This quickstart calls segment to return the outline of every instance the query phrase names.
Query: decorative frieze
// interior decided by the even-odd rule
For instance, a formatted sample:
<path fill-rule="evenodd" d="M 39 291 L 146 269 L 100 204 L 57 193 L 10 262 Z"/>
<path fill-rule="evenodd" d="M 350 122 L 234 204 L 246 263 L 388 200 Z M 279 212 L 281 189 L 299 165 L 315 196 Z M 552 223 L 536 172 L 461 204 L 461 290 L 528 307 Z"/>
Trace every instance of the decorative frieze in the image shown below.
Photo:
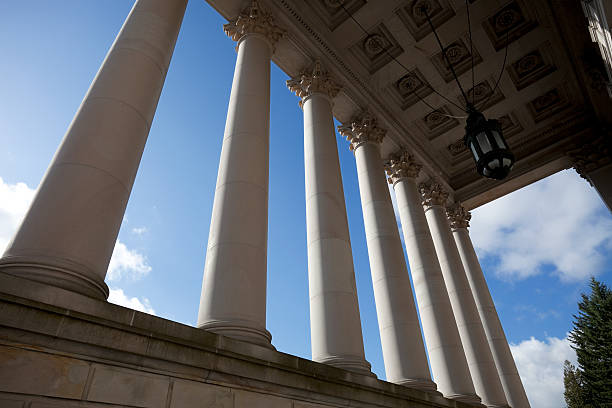
<path fill-rule="evenodd" d="M 443 188 L 440 184 L 434 181 L 430 181 L 419 184 L 419 191 L 421 195 L 422 205 L 427 209 L 433 206 L 443 206 L 447 200 L 449 195 Z"/>
<path fill-rule="evenodd" d="M 260 7 L 258 0 L 253 0 L 250 6 L 240 13 L 238 17 L 223 26 L 226 34 L 235 41 L 239 41 L 243 37 L 248 34 L 258 34 L 263 35 L 273 47 L 278 40 L 282 37 L 285 31 L 276 24 L 272 15 Z"/>
<path fill-rule="evenodd" d="M 422 169 L 422 165 L 415 159 L 413 155 L 404 150 L 397 154 L 390 155 L 388 160 L 385 164 L 385 170 L 387 174 L 389 184 L 394 184 L 400 180 L 406 178 L 416 179 Z"/>
<path fill-rule="evenodd" d="M 446 213 L 448 218 L 452 229 L 465 228 L 469 228 L 469 222 L 471 219 L 471 213 L 467 210 L 459 203 L 456 203 L 446 208 Z"/>
<path fill-rule="evenodd" d="M 323 93 L 332 99 L 337 95 L 341 88 L 335 80 L 328 73 L 323 71 L 319 59 L 314 63 L 314 67 L 310 73 L 303 73 L 297 78 L 291 79 L 286 81 L 287 87 L 299 97 L 301 98 L 299 105 L 302 107 L 304 99 L 315 93 Z"/>
<path fill-rule="evenodd" d="M 368 111 L 366 110 L 353 119 L 349 125 L 344 125 L 338 126 L 339 133 L 348 140 L 350 144 L 349 148 L 352 152 L 359 146 L 365 143 L 381 143 L 387 131 L 379 127 L 377 123 L 377 119 Z"/>

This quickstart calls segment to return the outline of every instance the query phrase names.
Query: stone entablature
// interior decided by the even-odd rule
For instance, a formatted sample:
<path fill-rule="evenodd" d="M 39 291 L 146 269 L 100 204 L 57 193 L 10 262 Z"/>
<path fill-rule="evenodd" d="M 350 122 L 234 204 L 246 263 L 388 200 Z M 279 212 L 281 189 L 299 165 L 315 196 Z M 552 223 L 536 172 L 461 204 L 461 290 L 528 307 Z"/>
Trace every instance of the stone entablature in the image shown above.
<path fill-rule="evenodd" d="M 419 184 L 418 188 L 421 195 L 422 201 L 422 205 L 427 209 L 433 206 L 444 206 L 448 198 L 449 194 L 448 192 L 444 190 L 440 183 L 434 181 L 430 181 Z"/>
<path fill-rule="evenodd" d="M 295 93 L 301 99 L 299 103 L 301 108 L 305 99 L 315 93 L 322 93 L 331 99 L 335 98 L 342 87 L 331 77 L 329 73 L 322 71 L 320 60 L 317 60 L 311 72 L 306 72 L 295 78 L 286 81 L 286 84 L 290 91 Z"/>
<path fill-rule="evenodd" d="M 471 213 L 467 210 L 459 203 L 456 203 L 446 208 L 446 212 L 450 223 L 451 229 L 465 228 L 469 228 L 469 222 L 471 219 Z"/>
<path fill-rule="evenodd" d="M 612 131 L 608 135 L 604 129 L 603 134 L 586 143 L 579 148 L 568 152 L 574 168 L 579 175 L 593 185 L 588 174 L 612 163 Z"/>
<path fill-rule="evenodd" d="M 359 146 L 365 143 L 371 143 L 380 144 L 385 136 L 387 131 L 379 127 L 377 119 L 367 110 L 365 110 L 352 120 L 350 124 L 342 125 L 337 128 L 341 136 L 345 137 L 350 144 L 349 148 L 352 152 Z"/>
<path fill-rule="evenodd" d="M 247 34 L 259 34 L 265 37 L 273 48 L 280 38 L 284 35 L 285 31 L 277 25 L 273 16 L 269 13 L 261 8 L 257 0 L 253 0 L 250 6 L 242 12 L 233 20 L 223 26 L 224 31 L 232 40 L 237 42 Z"/>
<path fill-rule="evenodd" d="M 385 164 L 385 169 L 388 179 L 388 184 L 394 184 L 404 178 L 409 178 L 416 179 L 418 176 L 423 166 L 414 158 L 414 156 L 406 151 L 402 151 L 402 152 L 390 155 L 389 158 Z"/>

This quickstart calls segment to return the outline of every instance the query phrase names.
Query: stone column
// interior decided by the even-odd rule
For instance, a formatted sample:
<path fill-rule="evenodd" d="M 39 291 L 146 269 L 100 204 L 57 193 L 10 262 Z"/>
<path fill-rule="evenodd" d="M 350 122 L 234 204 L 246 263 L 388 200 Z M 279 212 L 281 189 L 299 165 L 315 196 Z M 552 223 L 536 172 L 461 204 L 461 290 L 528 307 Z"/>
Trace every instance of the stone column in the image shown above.
<path fill-rule="evenodd" d="M 94 80 L 71 124 L 43 179 L 27 214 L 0 262 L 0 271 L 51 285 L 62 288 L 100 299 L 106 299 L 109 292 L 104 280 L 131 190 L 165 79 L 188 0 L 137 0 Z"/>
<path fill-rule="evenodd" d="M 612 213 L 612 131 L 603 129 L 600 136 L 596 137 L 589 142 L 574 150 L 568 153 L 574 168 L 581 177 L 588 181 L 591 186 L 595 188 L 601 198 Z"/>
<path fill-rule="evenodd" d="M 422 183 L 419 187 L 422 197 L 428 224 L 432 234 L 434 244 L 450 299 L 455 318 L 476 391 L 482 399 L 483 404 L 489 407 L 508 407 L 507 402 L 495 364 L 478 312 L 457 248 L 451 233 L 444 205 L 449 196 L 438 183 Z"/>
<path fill-rule="evenodd" d="M 513 408 L 529 408 L 530 406 L 507 341 L 483 273 L 469 235 L 468 228 L 471 214 L 460 205 L 456 204 L 447 210 L 454 239 L 473 294 L 498 373 L 509 405 Z"/>
<path fill-rule="evenodd" d="M 269 14 L 259 8 L 254 0 L 251 5 L 234 20 L 224 26 L 225 33 L 237 42 L 237 57 L 223 141 L 213 207 L 197 326 L 220 334 L 270 347 L 271 335 L 266 329 L 267 234 L 268 216 L 269 146 L 270 76 L 270 60 L 274 45 L 282 33 Z"/>
<path fill-rule="evenodd" d="M 431 379 L 419 322 L 401 241 L 386 179 L 380 152 L 380 145 L 386 132 L 377 126 L 377 120 L 366 112 L 353 120 L 350 125 L 339 127 L 339 131 L 350 143 L 350 148 L 355 155 L 370 265 L 380 334 L 387 381 L 428 391 L 436 390 L 436 386 Z"/>
<path fill-rule="evenodd" d="M 302 98 L 301 105 L 304 112 L 304 145 L 308 263 L 312 359 L 315 361 L 370 375 L 370 365 L 365 359 L 351 247 L 337 147 L 332 114 L 332 99 L 340 89 L 327 74 L 321 71 L 320 64 L 316 62 L 314 70 L 296 79 L 287 82 L 288 87 Z"/>
<path fill-rule="evenodd" d="M 442 274 L 415 181 L 422 167 L 410 154 L 403 152 L 401 154 L 392 156 L 385 167 L 396 196 L 406 248 L 425 339 L 434 380 L 445 397 L 472 404 L 478 404 L 480 400 L 475 391 Z"/>

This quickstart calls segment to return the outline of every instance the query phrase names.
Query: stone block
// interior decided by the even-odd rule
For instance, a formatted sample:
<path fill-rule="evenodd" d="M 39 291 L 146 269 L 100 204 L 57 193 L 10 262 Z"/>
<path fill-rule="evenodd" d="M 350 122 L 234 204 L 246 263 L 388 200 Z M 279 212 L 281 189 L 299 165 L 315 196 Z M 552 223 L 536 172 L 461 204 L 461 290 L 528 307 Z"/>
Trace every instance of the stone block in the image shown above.
<path fill-rule="evenodd" d="M 292 403 L 290 399 L 282 398 L 270 395 L 239 390 L 235 390 L 234 408 L 292 408 Z"/>
<path fill-rule="evenodd" d="M 0 407 L 5 408 L 23 408 L 24 404 L 24 401 L 19 401 L 15 399 L 10 399 L 0 398 Z"/>
<path fill-rule="evenodd" d="M 87 400 L 91 401 L 122 405 L 127 405 L 137 407 L 158 408 L 165 408 L 169 384 L 169 378 L 165 376 L 150 374 L 133 370 L 128 370 L 114 367 L 95 365 L 93 378 L 90 389 L 87 396 Z"/>
<path fill-rule="evenodd" d="M 0 391 L 25 394 L 58 397 L 72 399 L 80 399 L 83 392 L 90 367 L 88 363 L 74 359 L 14 347 L 0 346 Z"/>
<path fill-rule="evenodd" d="M 232 392 L 229 388 L 221 387 L 209 384 L 194 381 L 180 380 L 176 380 L 173 385 L 172 396 L 170 408 L 233 408 L 234 404 Z"/>

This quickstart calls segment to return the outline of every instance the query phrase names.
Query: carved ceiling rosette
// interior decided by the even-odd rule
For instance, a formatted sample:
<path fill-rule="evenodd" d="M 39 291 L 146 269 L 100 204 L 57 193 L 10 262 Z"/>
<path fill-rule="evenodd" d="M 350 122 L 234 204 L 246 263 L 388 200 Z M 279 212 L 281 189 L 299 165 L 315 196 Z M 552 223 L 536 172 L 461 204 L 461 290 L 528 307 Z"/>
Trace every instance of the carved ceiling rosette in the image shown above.
<path fill-rule="evenodd" d="M 421 171 L 422 165 L 415 159 L 413 155 L 404 150 L 399 153 L 390 155 L 384 167 L 388 178 L 388 183 L 393 185 L 402 179 L 407 178 L 416 179 Z"/>
<path fill-rule="evenodd" d="M 250 6 L 238 15 L 238 17 L 223 26 L 225 33 L 234 41 L 238 41 L 247 34 L 259 34 L 264 36 L 270 43 L 272 47 L 283 35 L 285 31 L 276 24 L 273 16 L 269 13 L 261 8 L 257 0 L 253 0 Z"/>
<path fill-rule="evenodd" d="M 377 119 L 368 111 L 366 110 L 353 119 L 349 125 L 344 125 L 338 126 L 338 130 L 341 136 L 345 137 L 350 144 L 349 148 L 352 152 L 359 146 L 365 143 L 381 143 L 386 133 L 386 130 L 379 127 L 377 123 Z"/>
<path fill-rule="evenodd" d="M 422 204 L 426 209 L 430 208 L 434 206 L 443 206 L 447 200 L 449 195 L 443 188 L 440 184 L 434 181 L 430 181 L 419 184 L 419 191 L 421 195 Z"/>
<path fill-rule="evenodd" d="M 301 99 L 299 103 L 300 107 L 302 107 L 305 98 L 315 93 L 321 93 L 327 95 L 331 100 L 337 95 L 341 88 L 333 78 L 328 73 L 323 71 L 319 60 L 317 60 L 314 65 L 313 69 L 300 75 L 298 78 L 291 79 L 286 81 L 286 84 L 290 91 L 295 93 Z"/>
<path fill-rule="evenodd" d="M 452 229 L 465 228 L 469 228 L 469 222 L 471 219 L 471 213 L 467 210 L 459 203 L 455 203 L 447 208 L 446 212 Z"/>

